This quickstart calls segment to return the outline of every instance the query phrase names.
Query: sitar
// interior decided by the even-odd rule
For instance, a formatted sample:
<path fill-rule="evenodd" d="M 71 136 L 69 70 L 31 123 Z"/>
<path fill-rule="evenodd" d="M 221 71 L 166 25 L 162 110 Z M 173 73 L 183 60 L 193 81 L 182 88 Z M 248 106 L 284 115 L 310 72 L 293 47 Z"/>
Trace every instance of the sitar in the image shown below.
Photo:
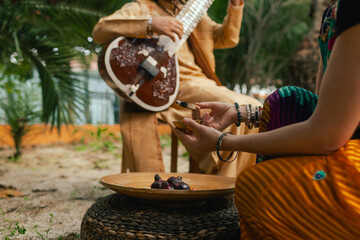
<path fill-rule="evenodd" d="M 134 104 L 144 110 L 156 112 L 162 111 L 166 109 L 175 101 L 179 88 L 179 75 L 178 62 L 176 53 L 185 42 L 213 2 L 215 0 L 189 0 L 175 17 L 183 24 L 184 29 L 182 38 L 180 40 L 177 36 L 176 41 L 172 41 L 168 36 L 162 35 L 158 37 L 146 38 L 132 38 L 120 36 L 111 41 L 101 52 L 98 59 L 98 66 L 99 72 L 103 79 L 112 90 L 123 100 Z"/>

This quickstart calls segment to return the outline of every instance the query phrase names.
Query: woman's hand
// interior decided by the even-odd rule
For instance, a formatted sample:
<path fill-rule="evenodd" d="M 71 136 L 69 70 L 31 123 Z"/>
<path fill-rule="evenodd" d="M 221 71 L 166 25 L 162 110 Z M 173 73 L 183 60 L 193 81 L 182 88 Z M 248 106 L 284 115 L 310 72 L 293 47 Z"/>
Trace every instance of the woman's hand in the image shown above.
<path fill-rule="evenodd" d="M 215 102 L 204 102 L 202 103 L 195 103 L 202 109 L 209 109 L 211 110 L 210 114 L 206 112 L 201 119 L 202 120 L 202 124 L 216 129 L 220 131 L 222 131 L 226 128 L 232 124 L 237 121 L 237 110 L 234 104 Z"/>
<path fill-rule="evenodd" d="M 199 124 L 191 119 L 185 118 L 184 123 L 191 129 L 191 133 L 186 133 L 178 129 L 173 129 L 174 133 L 178 136 L 182 143 L 188 148 L 194 151 L 202 153 L 208 153 L 206 152 L 216 151 L 216 145 L 218 139 L 222 133 L 213 128 L 209 127 Z"/>
<path fill-rule="evenodd" d="M 231 0 L 231 3 L 235 6 L 237 6 L 243 3 L 245 1 L 241 0 Z"/>
<path fill-rule="evenodd" d="M 179 39 L 181 39 L 183 32 L 183 26 L 181 22 L 177 19 L 171 16 L 153 16 L 152 19 L 152 31 L 160 35 L 165 35 L 169 37 L 175 42 L 176 38 L 174 34 L 178 34 Z"/>

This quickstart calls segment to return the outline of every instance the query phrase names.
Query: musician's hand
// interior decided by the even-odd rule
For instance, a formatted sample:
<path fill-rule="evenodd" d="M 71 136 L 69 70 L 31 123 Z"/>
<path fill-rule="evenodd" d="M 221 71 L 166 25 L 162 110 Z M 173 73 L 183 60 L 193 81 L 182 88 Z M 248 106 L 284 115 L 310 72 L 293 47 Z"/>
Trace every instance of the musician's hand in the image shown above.
<path fill-rule="evenodd" d="M 191 119 L 185 118 L 184 123 L 191 129 L 190 133 L 186 133 L 178 129 L 173 129 L 174 133 L 178 136 L 182 143 L 188 148 L 197 152 L 204 153 L 215 151 L 218 138 L 221 134 L 221 132 L 213 128 L 209 127 L 199 124 Z"/>
<path fill-rule="evenodd" d="M 181 39 L 183 32 L 183 26 L 181 22 L 175 18 L 170 16 L 153 16 L 152 19 L 152 30 L 156 33 L 160 35 L 166 35 L 170 37 L 173 41 L 177 41 L 176 40 L 174 33 L 178 35 L 179 39 Z"/>
<path fill-rule="evenodd" d="M 235 122 L 237 122 L 238 118 L 237 110 L 234 104 L 225 103 L 217 102 L 205 102 L 201 103 L 195 103 L 202 109 L 209 109 L 211 110 L 210 114 L 206 112 L 203 116 L 201 120 L 202 120 L 202 124 L 216 129 L 220 131 L 222 131 L 229 126 Z"/>

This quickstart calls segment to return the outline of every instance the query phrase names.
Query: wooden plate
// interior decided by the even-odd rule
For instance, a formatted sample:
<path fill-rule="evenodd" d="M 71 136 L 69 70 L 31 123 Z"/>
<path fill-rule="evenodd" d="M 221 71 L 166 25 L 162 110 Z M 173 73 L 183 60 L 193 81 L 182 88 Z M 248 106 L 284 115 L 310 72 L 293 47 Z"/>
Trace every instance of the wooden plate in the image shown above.
<path fill-rule="evenodd" d="M 182 202 L 203 201 L 205 200 L 219 198 L 231 195 L 234 193 L 235 180 L 234 178 L 202 174 L 180 173 L 158 173 L 163 180 L 167 180 L 170 176 L 182 176 L 183 181 L 189 185 L 192 190 L 178 190 L 156 189 L 151 189 L 150 187 L 154 180 L 155 173 L 126 173 L 122 174 L 117 174 L 105 176 L 101 178 L 100 183 L 106 187 L 123 194 L 141 199 L 161 201 L 166 202 Z"/>

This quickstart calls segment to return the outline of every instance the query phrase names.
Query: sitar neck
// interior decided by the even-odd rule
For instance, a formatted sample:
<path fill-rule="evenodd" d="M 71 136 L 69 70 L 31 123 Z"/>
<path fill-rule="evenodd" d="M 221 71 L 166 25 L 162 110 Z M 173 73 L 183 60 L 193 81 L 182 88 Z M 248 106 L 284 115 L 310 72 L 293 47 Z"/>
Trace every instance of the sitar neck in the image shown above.
<path fill-rule="evenodd" d="M 174 42 L 167 36 L 164 35 L 160 36 L 159 44 L 164 46 L 164 50 L 168 51 L 169 55 L 171 56 L 177 52 L 190 35 L 201 19 L 215 0 L 189 0 L 184 6 L 181 10 L 176 17 L 183 25 L 184 29 L 182 38 L 178 40 L 178 36 L 176 34 L 176 41 Z"/>

